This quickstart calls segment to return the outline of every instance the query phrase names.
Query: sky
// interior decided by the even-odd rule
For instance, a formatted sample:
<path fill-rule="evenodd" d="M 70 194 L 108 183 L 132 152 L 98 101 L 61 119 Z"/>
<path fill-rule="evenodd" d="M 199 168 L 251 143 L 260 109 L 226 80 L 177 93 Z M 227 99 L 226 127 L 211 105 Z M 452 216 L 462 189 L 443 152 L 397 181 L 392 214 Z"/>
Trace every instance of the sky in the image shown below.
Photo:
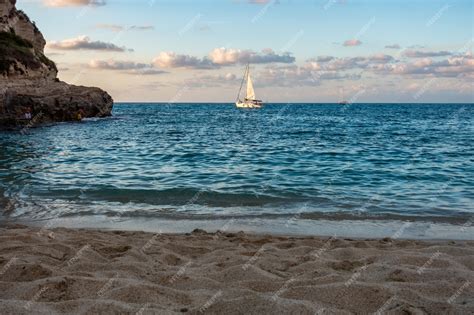
<path fill-rule="evenodd" d="M 474 101 L 474 2 L 470 0 L 306 0 L 62 0 L 17 0 L 17 7 L 25 11 L 41 30 L 47 41 L 46 55 L 58 64 L 60 79 L 76 85 L 97 86 L 109 92 L 116 102 L 232 102 L 236 99 L 246 64 L 249 63 L 257 97 L 265 102 L 288 103 L 295 102 L 337 102 L 344 99 L 350 102 L 462 103 Z"/>

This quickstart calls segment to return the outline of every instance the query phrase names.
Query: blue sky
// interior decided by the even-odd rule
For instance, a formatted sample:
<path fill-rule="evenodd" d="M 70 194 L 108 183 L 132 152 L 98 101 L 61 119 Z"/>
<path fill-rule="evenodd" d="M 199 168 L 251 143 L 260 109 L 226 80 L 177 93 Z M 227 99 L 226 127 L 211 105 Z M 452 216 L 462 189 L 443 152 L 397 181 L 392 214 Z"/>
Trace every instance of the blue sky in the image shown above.
<path fill-rule="evenodd" d="M 473 102 L 474 62 L 472 51 L 474 32 L 474 10 L 472 1 L 380 1 L 358 0 L 287 1 L 243 0 L 200 1 L 120 0 L 19 0 L 17 6 L 25 11 L 37 24 L 48 42 L 46 53 L 59 64 L 61 79 L 74 84 L 99 86 L 109 91 L 116 101 L 203 101 L 230 102 L 235 99 L 245 62 L 251 61 L 257 96 L 268 102 L 338 102 L 342 97 L 359 102 Z"/>

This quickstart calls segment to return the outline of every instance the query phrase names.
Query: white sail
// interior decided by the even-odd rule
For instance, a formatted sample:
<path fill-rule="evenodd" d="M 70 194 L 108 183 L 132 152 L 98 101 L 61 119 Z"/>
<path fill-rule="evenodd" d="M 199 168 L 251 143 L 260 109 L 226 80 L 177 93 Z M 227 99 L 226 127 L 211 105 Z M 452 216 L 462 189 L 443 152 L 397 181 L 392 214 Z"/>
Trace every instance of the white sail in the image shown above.
<path fill-rule="evenodd" d="M 249 100 L 255 100 L 255 94 L 253 86 L 250 75 L 250 73 L 248 70 L 247 85 L 247 89 L 246 98 Z"/>
<path fill-rule="evenodd" d="M 262 101 L 256 99 L 255 94 L 255 93 L 250 75 L 249 66 L 248 64 L 247 66 L 243 76 L 240 87 L 235 104 L 237 108 L 261 108 L 263 105 Z M 246 96 L 243 102 L 240 99 L 241 90 L 246 79 L 247 83 L 247 87 Z"/>

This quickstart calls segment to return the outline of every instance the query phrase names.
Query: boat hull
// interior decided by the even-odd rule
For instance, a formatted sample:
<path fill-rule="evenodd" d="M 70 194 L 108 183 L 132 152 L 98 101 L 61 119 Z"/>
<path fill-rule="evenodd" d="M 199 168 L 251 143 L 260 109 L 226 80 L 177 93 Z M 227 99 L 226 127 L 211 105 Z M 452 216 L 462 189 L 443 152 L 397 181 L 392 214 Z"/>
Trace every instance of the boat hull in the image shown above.
<path fill-rule="evenodd" d="M 264 105 L 261 103 L 245 102 L 241 102 L 239 101 L 235 103 L 237 108 L 260 108 Z"/>

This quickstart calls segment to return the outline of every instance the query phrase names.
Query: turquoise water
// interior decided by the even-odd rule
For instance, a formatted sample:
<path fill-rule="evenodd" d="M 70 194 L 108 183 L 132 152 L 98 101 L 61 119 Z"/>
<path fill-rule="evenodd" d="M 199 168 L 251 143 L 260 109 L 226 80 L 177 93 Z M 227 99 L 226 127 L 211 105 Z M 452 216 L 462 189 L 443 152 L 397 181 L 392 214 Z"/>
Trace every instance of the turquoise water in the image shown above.
<path fill-rule="evenodd" d="M 238 110 L 229 104 L 137 104 L 115 104 L 113 117 L 102 119 L 90 119 L 80 123 L 64 123 L 18 132 L 0 132 L 0 193 L 3 197 L 3 219 L 40 221 L 44 220 L 101 216 L 119 221 L 158 219 L 185 220 L 215 220 L 229 218 L 246 218 L 271 220 L 290 219 L 297 224 L 298 220 L 381 220 L 404 219 L 462 224 L 474 216 L 474 106 L 470 104 L 271 104 L 260 110 Z"/>

